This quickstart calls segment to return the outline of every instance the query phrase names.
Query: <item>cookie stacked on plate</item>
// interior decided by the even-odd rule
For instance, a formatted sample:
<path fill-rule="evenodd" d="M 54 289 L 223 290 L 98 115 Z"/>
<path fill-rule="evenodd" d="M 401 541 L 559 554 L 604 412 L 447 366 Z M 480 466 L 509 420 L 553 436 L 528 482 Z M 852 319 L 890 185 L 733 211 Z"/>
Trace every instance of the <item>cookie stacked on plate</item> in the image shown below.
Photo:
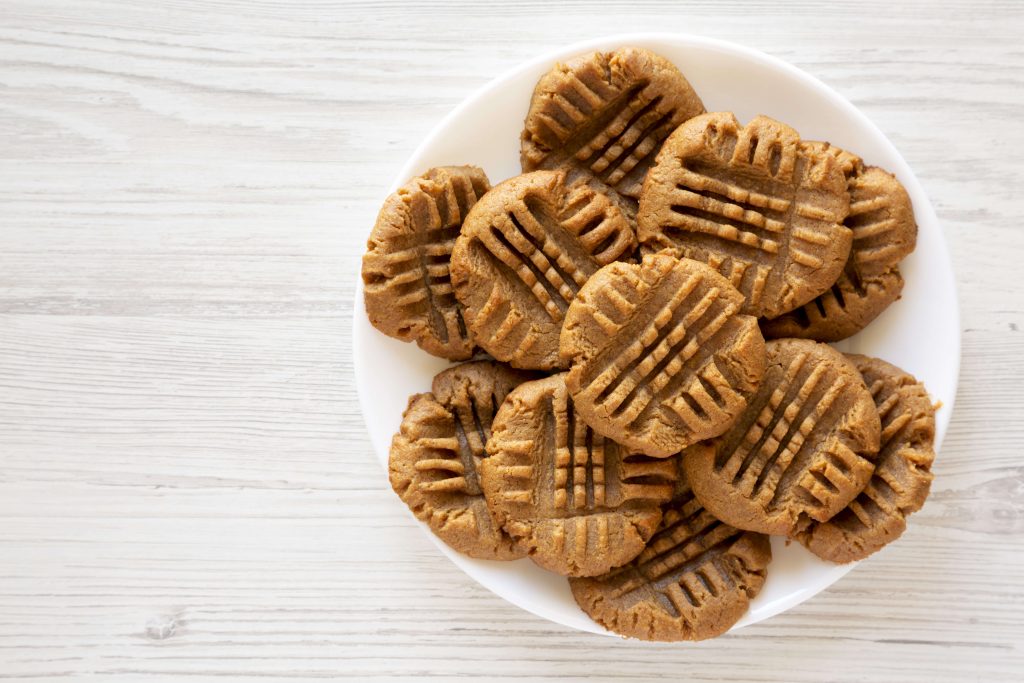
<path fill-rule="evenodd" d="M 861 559 L 898 537 L 929 492 L 935 415 L 926 391 L 912 376 L 879 359 L 845 355 L 823 343 L 853 336 L 899 297 L 903 283 L 898 264 L 915 247 L 916 227 L 909 196 L 894 176 L 829 143 L 802 140 L 795 129 L 762 115 L 743 125 L 729 112 L 710 113 L 677 67 L 650 51 L 629 47 L 556 65 L 535 88 L 521 139 L 522 174 L 494 185 L 476 166 L 436 167 L 407 183 L 385 201 L 363 259 L 366 310 L 376 328 L 443 358 L 464 362 L 436 375 L 431 392 L 412 396 L 391 450 L 389 473 L 394 491 L 450 546 L 473 557 L 496 560 L 528 559 L 567 577 L 579 605 L 599 623 L 622 635 L 653 640 L 696 640 L 724 633 L 743 615 L 764 584 L 771 558 L 770 534 L 796 539 L 819 557 L 839 563 Z"/>

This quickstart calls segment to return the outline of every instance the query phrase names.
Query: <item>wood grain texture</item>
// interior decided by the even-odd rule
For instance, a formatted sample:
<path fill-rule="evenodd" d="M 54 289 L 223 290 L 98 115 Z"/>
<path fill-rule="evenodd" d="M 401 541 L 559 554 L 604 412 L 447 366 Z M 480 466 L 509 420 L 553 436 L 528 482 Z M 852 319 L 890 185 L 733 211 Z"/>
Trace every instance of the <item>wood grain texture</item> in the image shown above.
<path fill-rule="evenodd" d="M 682 6 L 652 2 L 507 2 L 481 9 L 480 3 L 58 0 L 4 0 L 0 13 L 0 679 L 134 681 L 492 679 L 582 681 L 988 681 L 1024 679 L 1024 299 L 1020 273 L 1024 127 L 1024 5 L 1017 2 L 698 2 Z M 641 645 L 572 632 L 512 607 L 473 583 L 440 555 L 402 508 L 373 457 L 357 406 L 349 344 L 352 290 L 365 238 L 392 176 L 431 127 L 475 87 L 544 49 L 615 30 L 687 31 L 736 40 L 785 58 L 835 87 L 869 115 L 902 151 L 933 199 L 951 246 L 961 295 L 964 357 L 956 414 L 936 466 L 934 493 L 901 540 L 804 605 L 739 633 L 695 646 Z"/>

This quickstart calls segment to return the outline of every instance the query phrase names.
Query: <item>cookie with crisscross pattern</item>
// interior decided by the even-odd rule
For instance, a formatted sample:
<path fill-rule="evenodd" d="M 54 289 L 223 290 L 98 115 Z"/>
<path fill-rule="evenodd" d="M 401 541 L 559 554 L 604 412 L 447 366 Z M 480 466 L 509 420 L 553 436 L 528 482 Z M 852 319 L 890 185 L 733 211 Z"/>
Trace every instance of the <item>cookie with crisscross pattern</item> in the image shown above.
<path fill-rule="evenodd" d="M 691 119 L 679 127 L 666 141 L 644 183 L 638 216 L 638 235 L 645 253 L 669 248 L 681 256 L 708 263 L 733 283 L 746 299 L 743 312 L 760 317 L 774 317 L 806 303 L 829 289 L 841 272 L 851 249 L 852 231 L 842 224 L 850 208 L 846 179 L 835 157 L 801 140 L 795 129 L 762 115 L 741 126 L 732 113 L 710 113 Z"/>

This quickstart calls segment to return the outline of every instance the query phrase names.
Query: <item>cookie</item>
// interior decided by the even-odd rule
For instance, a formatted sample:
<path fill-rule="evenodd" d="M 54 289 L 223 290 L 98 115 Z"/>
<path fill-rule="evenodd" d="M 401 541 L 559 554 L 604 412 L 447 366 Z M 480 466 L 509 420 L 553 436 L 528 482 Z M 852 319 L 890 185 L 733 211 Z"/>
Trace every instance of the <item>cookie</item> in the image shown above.
<path fill-rule="evenodd" d="M 740 530 L 723 523 L 703 508 L 683 479 L 678 493 L 666 508 L 660 525 L 640 555 L 628 564 L 598 577 L 569 579 L 573 596 L 583 611 L 606 628 L 623 636 L 656 641 L 704 640 L 725 633 L 744 615 L 763 586 L 771 556 L 770 538 L 762 534 Z"/>
<path fill-rule="evenodd" d="M 776 318 L 762 321 L 762 329 L 768 338 L 792 337 L 809 338 L 821 341 L 839 341 L 859 332 L 900 296 L 904 281 L 897 265 L 915 248 L 917 228 L 910 199 L 905 189 L 893 175 L 877 167 L 865 167 L 859 157 L 825 143 L 808 143 L 832 154 L 840 163 L 846 177 L 851 198 L 850 212 L 843 224 L 853 231 L 853 245 L 843 272 L 829 290 L 803 306 Z"/>
<path fill-rule="evenodd" d="M 514 177 L 495 186 L 470 212 L 452 253 L 451 272 L 456 294 L 464 306 L 466 324 L 476 342 L 495 358 L 521 368 L 550 370 L 559 368 L 558 340 L 566 310 L 582 285 L 600 267 L 617 259 L 631 257 L 636 247 L 635 232 L 611 199 L 585 186 L 566 188 L 562 172 L 541 171 Z"/>
<path fill-rule="evenodd" d="M 850 208 L 845 175 L 834 157 L 802 141 L 794 129 L 762 115 L 741 127 L 732 113 L 710 113 L 691 119 L 679 127 L 666 141 L 644 183 L 638 216 L 638 235 L 645 253 L 670 248 L 679 255 L 705 262 L 723 274 L 747 298 L 743 312 L 759 317 L 775 317 L 806 303 L 827 290 L 836 281 L 849 255 L 853 232 L 842 224 Z"/>
<path fill-rule="evenodd" d="M 495 413 L 509 392 L 532 375 L 489 361 L 463 363 L 440 373 L 433 380 L 432 392 L 411 396 L 398 434 L 393 439 L 389 461 L 389 476 L 392 487 L 418 518 L 426 522 L 435 534 L 456 550 L 477 558 L 503 560 L 524 556 L 525 550 L 500 528 L 489 512 L 481 489 L 479 472 Z"/>
<path fill-rule="evenodd" d="M 489 457 L 481 465 L 481 482 L 489 507 L 510 535 L 526 547 L 529 557 L 542 568 L 564 575 L 592 577 L 629 561 L 641 552 L 662 517 L 660 505 L 672 498 L 677 466 L 670 460 L 659 460 L 636 454 L 594 432 L 580 418 L 566 389 L 564 373 L 522 384 L 509 395 L 495 418 L 491 438 L 487 446 Z"/>
<path fill-rule="evenodd" d="M 558 64 L 539 81 L 534 91 L 521 139 L 522 170 L 559 169 L 566 171 L 569 184 L 582 183 L 609 194 L 631 220 L 635 217 L 640 191 L 644 178 L 664 140 L 676 127 L 689 118 L 704 112 L 704 105 L 685 78 L 675 66 L 662 57 L 642 48 L 624 47 L 611 52 L 581 55 L 563 64 Z"/>
<path fill-rule="evenodd" d="M 844 509 L 827 522 L 812 525 L 797 536 L 798 540 L 822 559 L 843 563 L 863 559 L 898 538 L 905 530 L 907 516 L 920 509 L 928 495 L 933 476 L 930 471 L 935 455 L 934 449 L 935 427 L 934 408 L 926 390 L 913 376 L 886 362 L 865 356 L 848 355 L 862 374 L 872 394 L 882 422 L 881 443 L 873 475 L 864 490 Z"/>
<path fill-rule="evenodd" d="M 808 340 L 785 339 L 766 343 L 768 366 L 760 387 L 743 415 L 730 430 L 715 439 L 695 445 L 684 453 L 684 471 L 698 498 L 716 517 L 738 528 L 770 534 L 794 536 L 812 521 L 825 522 L 845 507 L 863 490 L 872 474 L 880 436 L 880 422 L 872 397 L 853 363 L 831 347 Z"/>
<path fill-rule="evenodd" d="M 384 334 L 405 341 L 414 341 L 428 353 L 452 360 L 464 360 L 473 356 L 474 346 L 465 324 L 461 306 L 453 294 L 449 264 L 453 246 L 469 210 L 490 187 L 487 177 L 481 169 L 472 166 L 434 168 L 408 182 L 386 199 L 369 239 L 362 263 L 365 308 L 371 323 Z"/>
<path fill-rule="evenodd" d="M 755 317 L 739 314 L 744 298 L 725 278 L 703 263 L 662 253 L 645 256 L 641 264 L 614 263 L 604 267 L 588 280 L 568 309 L 560 341 L 561 354 L 572 361 L 566 381 L 579 415 L 602 434 L 626 446 L 652 456 L 667 457 L 696 442 L 719 435 L 732 425 L 757 387 L 765 369 L 765 345 Z"/>

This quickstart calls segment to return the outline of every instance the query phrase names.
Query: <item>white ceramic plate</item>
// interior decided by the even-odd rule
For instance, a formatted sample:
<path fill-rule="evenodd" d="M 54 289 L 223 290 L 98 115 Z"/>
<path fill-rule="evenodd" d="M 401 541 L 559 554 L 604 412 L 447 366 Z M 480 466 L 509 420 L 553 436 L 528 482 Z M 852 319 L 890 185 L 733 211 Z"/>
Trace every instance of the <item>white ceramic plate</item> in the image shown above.
<path fill-rule="evenodd" d="M 959 319 L 954 279 L 942 231 L 924 190 L 894 146 L 860 111 L 823 83 L 783 61 L 740 45 L 687 35 L 645 33 L 613 36 L 571 45 L 539 57 L 497 78 L 464 101 L 433 130 L 394 180 L 391 190 L 432 166 L 474 164 L 483 167 L 493 184 L 519 173 L 519 136 L 535 82 L 556 62 L 584 52 L 630 45 L 648 48 L 675 62 L 711 111 L 731 110 L 743 122 L 762 113 L 794 126 L 804 138 L 826 140 L 860 154 L 866 163 L 889 169 L 906 186 L 914 205 L 919 228 L 918 248 L 901 266 L 906 282 L 903 296 L 862 333 L 838 345 L 840 349 L 881 357 L 913 373 L 943 405 L 937 416 L 937 448 L 943 439 L 953 407 L 960 359 Z M 432 376 L 449 364 L 410 345 L 388 338 L 371 327 L 364 312 L 361 282 L 354 301 L 353 348 L 356 380 L 362 409 L 377 458 L 386 467 L 390 440 L 398 428 L 409 394 L 429 390 Z M 541 570 L 527 559 L 504 563 L 471 559 L 448 548 L 424 526 L 424 530 L 457 566 L 490 590 L 514 604 L 554 622 L 593 633 L 608 633 L 577 607 L 564 578 Z M 806 600 L 837 580 L 852 568 L 820 561 L 798 544 L 772 538 L 773 560 L 763 589 L 737 627 L 758 622 Z"/>

